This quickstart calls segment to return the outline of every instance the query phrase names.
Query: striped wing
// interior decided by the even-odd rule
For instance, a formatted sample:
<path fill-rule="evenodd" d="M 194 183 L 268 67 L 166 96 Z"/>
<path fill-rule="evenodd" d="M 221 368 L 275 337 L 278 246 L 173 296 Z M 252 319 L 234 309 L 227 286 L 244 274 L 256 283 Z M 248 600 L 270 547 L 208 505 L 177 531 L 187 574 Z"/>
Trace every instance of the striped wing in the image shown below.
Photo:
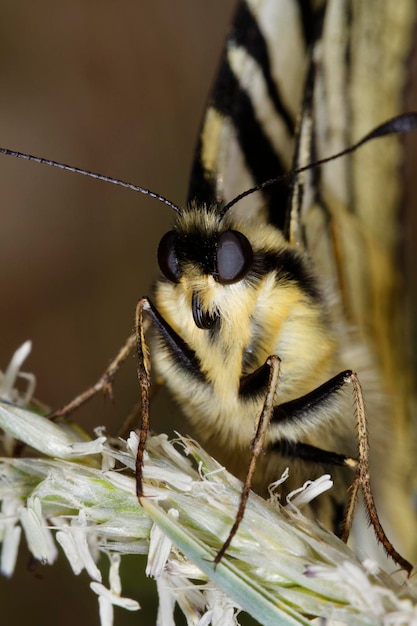
<path fill-rule="evenodd" d="M 289 0 L 241 0 L 229 37 L 219 74 L 204 118 L 190 185 L 189 200 L 205 204 L 228 202 L 246 189 L 290 169 L 338 152 L 355 142 L 379 124 L 403 111 L 402 96 L 407 77 L 407 59 L 411 47 L 416 8 L 415 0 L 330 0 L 326 3 Z M 412 474 L 409 423 L 409 378 L 405 370 L 401 281 L 397 271 L 398 223 L 401 206 L 401 182 L 399 173 L 402 159 L 401 140 L 392 137 L 370 143 L 356 153 L 299 176 L 292 187 L 279 186 L 249 196 L 232 208 L 255 222 L 265 218 L 278 226 L 291 243 L 304 250 L 333 303 L 332 317 L 344 330 L 344 342 L 349 341 L 349 330 L 368 347 L 384 385 L 383 394 L 392 401 L 381 421 L 389 424 L 386 464 L 404 486 L 402 494 L 388 484 L 380 498 L 387 509 L 382 513 L 389 519 L 388 509 L 409 511 L 407 476 Z M 401 535 L 406 536 L 413 521 L 406 513 L 395 521 Z"/>
<path fill-rule="evenodd" d="M 407 357 L 404 327 L 405 309 L 404 287 L 398 263 L 399 223 L 401 211 L 401 184 L 402 143 L 396 136 L 370 143 L 349 157 L 332 162 L 300 179 L 292 197 L 289 238 L 293 243 L 304 245 L 325 285 L 333 295 L 333 318 L 341 320 L 341 328 L 349 329 L 344 341 L 349 341 L 349 333 L 367 347 L 382 385 L 381 396 L 387 400 L 383 416 L 372 414 L 371 449 L 375 438 L 381 437 L 384 442 L 384 467 L 373 467 L 374 496 L 377 500 L 379 513 L 388 531 L 400 541 L 407 538 L 404 544 L 409 555 L 415 551 L 415 512 L 411 501 L 415 486 L 415 438 L 410 420 L 412 399 L 412 376 Z M 311 63 L 314 78 L 311 95 L 303 109 L 297 156 L 297 165 L 336 153 L 354 143 L 379 124 L 403 111 L 402 98 L 407 78 L 406 70 L 414 27 L 416 6 L 414 0 L 405 0 L 399 3 L 373 1 L 329 2 L 324 20 L 322 37 L 315 47 Z M 360 543 L 366 540 L 362 529 L 355 539 Z M 359 361 L 351 364 L 354 369 L 362 367 Z"/>
<path fill-rule="evenodd" d="M 406 60 L 410 50 L 416 8 L 414 0 L 382 0 L 332 0 L 326 3 L 288 0 L 243 0 L 239 4 L 204 119 L 192 172 L 188 200 L 206 204 L 228 202 L 244 190 L 295 167 L 335 153 L 352 144 L 380 123 L 402 111 L 402 95 L 406 80 Z M 401 185 L 398 174 L 402 158 L 400 140 L 389 138 L 369 144 L 351 157 L 345 157 L 300 177 L 294 187 L 278 185 L 245 198 L 233 210 L 255 220 L 267 219 L 283 230 L 290 241 L 305 248 L 324 284 L 339 296 L 340 313 L 349 323 L 359 328 L 381 361 L 389 393 L 404 398 L 403 353 L 392 348 L 403 344 L 398 324 L 391 322 L 399 319 L 401 302 L 395 265 Z"/>
<path fill-rule="evenodd" d="M 226 45 L 218 76 L 211 95 L 202 127 L 190 184 L 189 200 L 206 204 L 229 201 L 243 191 L 271 177 L 275 177 L 291 168 L 294 151 L 294 141 L 310 48 L 314 39 L 315 25 L 320 19 L 320 11 L 314 11 L 308 2 L 299 3 L 292 0 L 270 1 L 248 0 L 240 3 Z M 278 185 L 263 193 L 257 193 L 242 201 L 236 209 L 257 218 L 263 215 L 281 228 L 286 220 L 289 193 L 288 186 Z"/>
<path fill-rule="evenodd" d="M 402 147 L 400 138 L 393 137 L 372 142 L 353 155 L 330 163 L 299 181 L 303 192 L 292 197 L 290 241 L 304 243 L 312 258 L 315 268 L 340 298 L 340 315 L 362 333 L 363 340 L 369 343 L 381 366 L 388 395 L 396 398 L 397 408 L 395 420 L 400 432 L 405 432 L 400 417 L 407 415 L 406 407 L 400 403 L 408 397 L 408 381 L 404 371 L 404 340 L 401 320 L 404 316 L 397 256 L 401 202 L 401 179 Z M 297 166 L 336 153 L 357 141 L 376 126 L 403 111 L 402 99 L 407 79 L 407 59 L 411 48 L 416 8 L 414 0 L 404 0 L 397 5 L 389 0 L 367 2 L 329 2 L 324 20 L 322 37 L 315 47 L 311 61 L 314 78 L 311 96 L 303 110 Z"/>

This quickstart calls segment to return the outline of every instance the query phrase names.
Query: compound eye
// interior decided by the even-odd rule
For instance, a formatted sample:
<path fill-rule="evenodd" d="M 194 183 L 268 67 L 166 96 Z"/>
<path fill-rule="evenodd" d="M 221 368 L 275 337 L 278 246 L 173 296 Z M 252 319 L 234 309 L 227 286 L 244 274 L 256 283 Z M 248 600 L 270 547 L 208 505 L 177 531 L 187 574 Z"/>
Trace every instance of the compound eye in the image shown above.
<path fill-rule="evenodd" d="M 166 278 L 172 282 L 177 283 L 179 280 L 181 274 L 178 262 L 178 258 L 174 246 L 175 235 L 173 231 L 168 231 L 162 238 L 159 244 L 157 253 L 158 263 L 161 271 Z"/>
<path fill-rule="evenodd" d="M 250 244 L 248 240 L 241 232 L 230 230 L 221 234 L 218 241 L 217 256 L 217 265 L 218 281 L 222 284 L 231 284 L 237 282 L 246 276 L 252 264 L 253 258 L 253 252 Z"/>

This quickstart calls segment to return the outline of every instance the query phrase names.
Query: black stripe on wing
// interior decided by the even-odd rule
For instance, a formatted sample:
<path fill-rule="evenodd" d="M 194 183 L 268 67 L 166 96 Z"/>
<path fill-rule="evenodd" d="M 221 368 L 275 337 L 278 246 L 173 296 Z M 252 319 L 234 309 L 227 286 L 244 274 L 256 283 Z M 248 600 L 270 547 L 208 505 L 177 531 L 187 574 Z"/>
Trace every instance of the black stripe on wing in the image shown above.
<path fill-rule="evenodd" d="M 321 2 L 321 6 L 316 3 L 317 6 L 312 6 L 313 3 L 309 0 L 297 0 L 298 7 L 300 15 L 300 19 L 306 45 L 310 47 L 321 36 L 322 26 L 326 5 L 325 1 Z"/>
<path fill-rule="evenodd" d="M 270 59 L 268 49 L 263 34 L 262 34 L 256 21 L 245 3 L 242 3 L 237 12 L 230 38 L 236 46 L 244 47 L 249 55 L 254 59 L 262 70 L 269 96 L 274 104 L 277 113 L 282 119 L 290 134 L 294 134 L 294 121 L 290 113 L 284 105 L 280 96 L 277 85 L 272 76 Z"/>
<path fill-rule="evenodd" d="M 259 184 L 270 178 L 277 177 L 286 170 L 270 139 L 266 134 L 258 120 L 250 96 L 250 87 L 247 92 L 241 85 L 239 76 L 235 75 L 229 64 L 227 50 L 233 47 L 243 48 L 261 70 L 268 93 L 277 115 L 287 129 L 290 135 L 295 135 L 294 120 L 284 104 L 280 95 L 279 88 L 272 76 L 269 49 L 279 48 L 280 41 L 266 42 L 255 18 L 245 2 L 241 2 L 236 14 L 214 87 L 209 102 L 209 107 L 215 110 L 225 121 L 233 124 L 245 164 L 253 179 L 253 184 Z M 233 199 L 224 197 L 223 181 L 227 179 L 229 173 L 205 168 L 201 158 L 203 147 L 203 141 L 207 140 L 207 127 L 204 138 L 200 137 L 192 170 L 188 200 L 203 204 L 221 203 Z M 277 185 L 264 191 L 265 202 L 269 215 L 269 221 L 284 230 L 290 192 L 287 185 Z M 300 1 L 299 7 L 302 30 L 306 38 L 306 48 L 314 37 L 314 14 L 309 3 Z M 235 196 L 245 189 L 233 189 Z M 240 179 L 234 172 L 233 180 Z M 224 151 L 229 148 L 225 144 Z M 223 148 L 219 146 L 220 153 Z"/>
<path fill-rule="evenodd" d="M 224 117 L 232 121 L 247 167 L 256 183 L 278 175 L 285 170 L 270 141 L 263 131 L 257 119 L 249 96 L 241 86 L 238 79 L 232 71 L 228 62 L 226 49 L 224 53 L 219 72 L 208 104 Z M 267 87 L 278 114 L 282 117 L 287 127 L 294 133 L 293 122 L 289 113 L 282 104 L 277 88 L 271 76 L 269 55 L 265 41 L 256 22 L 245 3 L 240 3 L 228 41 L 227 46 L 243 46 L 262 69 Z M 203 138 L 200 136 L 191 176 L 188 200 L 205 204 L 224 202 L 223 189 L 219 187 L 217 172 L 205 169 L 201 159 Z M 283 186 L 278 186 L 265 194 L 269 206 L 280 207 L 275 220 L 278 226 L 283 226 L 285 219 L 284 212 L 288 199 L 288 189 Z M 227 172 L 220 172 L 223 176 L 227 176 Z M 243 190 L 235 189 L 236 194 Z"/>
<path fill-rule="evenodd" d="M 314 53 L 309 58 L 309 65 L 306 75 L 300 112 L 299 126 L 297 132 L 292 166 L 294 170 L 316 161 L 317 157 L 316 149 L 314 119 L 314 92 L 317 72 L 319 71 L 314 58 Z M 306 183 L 309 187 L 310 203 L 319 201 L 325 214 L 324 204 L 320 199 L 320 181 L 321 173 L 320 168 L 315 168 L 299 176 L 292 182 L 289 202 L 286 214 L 286 221 L 283 228 L 284 235 L 289 240 L 293 239 L 294 234 L 290 231 L 297 224 L 298 233 L 296 239 L 306 247 L 307 243 L 304 225 L 301 217 L 301 213 Z M 324 7 L 313 15 L 311 8 L 307 9 L 307 3 L 300 0 L 300 6 L 305 37 L 307 38 L 311 49 L 313 49 L 315 43 L 321 38 L 324 18 Z"/>
<path fill-rule="evenodd" d="M 233 122 L 246 165 L 253 177 L 256 185 L 265 180 L 279 175 L 285 171 L 284 166 L 258 121 L 251 101 L 247 93 L 241 88 L 237 79 L 228 64 L 224 63 L 221 68 L 213 95 L 213 106 L 225 117 L 230 117 Z M 281 228 L 285 221 L 285 213 L 288 197 L 288 187 L 284 185 L 276 185 L 263 194 L 270 211 L 269 220 Z M 234 93 L 235 98 L 227 97 Z"/>

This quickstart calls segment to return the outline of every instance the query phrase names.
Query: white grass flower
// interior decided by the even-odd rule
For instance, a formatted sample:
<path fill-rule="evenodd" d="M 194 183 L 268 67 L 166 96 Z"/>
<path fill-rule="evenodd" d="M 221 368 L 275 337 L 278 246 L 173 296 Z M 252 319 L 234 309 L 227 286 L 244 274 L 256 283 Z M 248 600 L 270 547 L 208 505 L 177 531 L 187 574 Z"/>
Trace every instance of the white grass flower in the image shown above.
<path fill-rule="evenodd" d="M 150 536 L 150 541 L 149 546 L 148 561 L 146 569 L 146 575 L 155 578 L 160 577 L 163 573 L 171 551 L 172 543 L 161 529 L 155 524 L 151 527 Z M 167 514 L 175 519 L 178 519 L 179 512 L 175 509 L 170 509 Z"/>
<path fill-rule="evenodd" d="M 56 560 L 58 553 L 50 530 L 44 519 L 42 511 L 42 504 L 39 498 L 34 496 L 30 496 L 27 501 L 27 506 L 22 509 L 20 519 L 28 544 L 29 549 L 34 557 L 43 564 L 51 564 Z"/>
<path fill-rule="evenodd" d="M 28 406 L 33 396 L 36 385 L 36 378 L 32 373 L 22 372 L 21 367 L 31 351 L 32 345 L 32 341 L 27 341 L 15 351 L 9 364 L 4 373 L 0 369 L 0 397 L 4 400 L 15 404 L 19 406 Z M 14 438 L 5 432 L 3 436 L 3 446 L 8 455 L 13 455 Z M 22 378 L 27 387 L 22 391 L 19 387 L 19 383 Z"/>
<path fill-rule="evenodd" d="M 305 482 L 303 486 L 289 493 L 286 498 L 287 506 L 296 512 L 324 492 L 328 490 L 334 485 L 329 474 L 326 474 L 313 481 L 310 480 Z"/>
<path fill-rule="evenodd" d="M 63 549 L 74 572 L 77 576 L 84 568 L 91 578 L 96 581 L 101 582 L 102 578 L 101 573 L 96 564 L 94 556 L 89 544 L 87 520 L 85 510 L 81 509 L 77 517 L 73 518 L 70 523 L 64 523 L 60 528 L 56 534 L 56 539 Z M 60 524 L 60 517 L 56 521 Z"/>
<path fill-rule="evenodd" d="M 91 579 L 91 588 L 98 595 L 100 619 L 103 626 L 112 626 L 114 605 L 130 610 L 139 609 L 138 600 L 123 597 L 119 572 L 120 558 L 126 554 L 148 554 L 148 574 L 155 577 L 160 599 L 158 624 L 174 625 L 174 608 L 177 603 L 191 626 L 236 626 L 241 610 L 251 613 L 262 624 L 279 624 L 283 626 L 308 623 L 311 616 L 330 618 L 350 625 L 389 626 L 416 623 L 417 589 L 412 577 L 401 585 L 367 560 L 363 565 L 352 551 L 330 532 L 306 519 L 297 508 L 330 484 L 327 476 L 292 497 L 291 506 L 283 507 L 251 495 L 239 531 L 221 562 L 215 568 L 213 560 L 226 538 L 234 520 L 241 492 L 241 483 L 222 468 L 194 441 L 179 436 L 174 444 L 164 435 L 148 438 L 144 472 L 146 496 L 141 507 L 136 499 L 134 467 L 138 439 L 134 432 L 126 441 L 107 438 L 101 429 L 93 441 L 77 426 L 56 424 L 19 406 L 0 401 L 0 426 L 8 435 L 20 439 L 33 450 L 28 457 L 0 459 L 0 538 L 2 542 L 1 569 L 9 577 L 13 572 L 22 528 L 33 555 L 44 563 L 53 563 L 59 544 L 76 575 L 85 569 Z M 99 557 L 106 554 L 111 563 L 108 588 L 104 585 Z"/>
<path fill-rule="evenodd" d="M 0 397 L 7 401 L 12 402 L 21 406 L 27 406 L 33 397 L 36 385 L 36 378 L 32 373 L 22 372 L 21 368 L 24 362 L 30 353 L 32 345 L 31 341 L 27 341 L 16 350 L 9 364 L 4 373 L 0 371 Z M 18 379 L 23 379 L 26 384 L 26 388 L 23 392 L 18 390 Z"/>
<path fill-rule="evenodd" d="M 18 524 L 20 519 L 20 513 L 23 508 L 23 505 L 19 498 L 11 496 L 5 496 L 2 501 L 1 505 L 0 526 L 1 555 L 0 562 L 0 573 L 9 578 L 13 573 L 15 568 L 22 529 Z"/>
<path fill-rule="evenodd" d="M 109 557 L 111 562 L 109 576 L 110 588 L 108 589 L 100 583 L 94 581 L 90 585 L 91 589 L 98 595 L 99 605 L 99 610 L 101 626 L 112 626 L 113 622 L 113 606 L 119 606 L 130 611 L 136 611 L 140 609 L 139 603 L 133 599 L 121 597 L 121 585 L 119 573 L 120 559 L 120 555 L 114 554 Z"/>

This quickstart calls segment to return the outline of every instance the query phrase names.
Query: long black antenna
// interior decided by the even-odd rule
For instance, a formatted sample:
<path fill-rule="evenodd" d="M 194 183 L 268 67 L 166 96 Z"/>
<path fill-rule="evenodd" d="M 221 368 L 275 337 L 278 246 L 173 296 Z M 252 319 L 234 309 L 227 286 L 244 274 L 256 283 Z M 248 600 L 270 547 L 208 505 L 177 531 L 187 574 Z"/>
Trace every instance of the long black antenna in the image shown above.
<path fill-rule="evenodd" d="M 378 126 L 353 145 L 336 154 L 332 155 L 286 173 L 275 178 L 269 179 L 241 193 L 224 206 L 220 213 L 220 218 L 224 217 L 231 207 L 244 198 L 256 192 L 276 184 L 281 184 L 303 172 L 314 168 L 353 152 L 361 146 L 371 140 L 389 135 L 409 132 L 417 129 L 417 112 L 409 112 L 395 117 Z M 181 208 L 163 196 L 143 187 L 115 178 L 52 160 L 5 148 L 0 148 L 0 154 L 30 161 L 90 177 L 138 192 L 155 199 L 171 208 L 178 214 L 182 214 Z"/>
<path fill-rule="evenodd" d="M 155 199 L 163 203 L 173 209 L 177 214 L 181 215 L 182 211 L 178 206 L 163 196 L 150 190 L 134 184 L 115 178 L 97 173 L 91 171 L 52 160 L 5 148 L 0 148 L 0 154 L 35 162 L 40 164 L 49 166 L 75 173 L 123 187 L 143 194 Z"/>

